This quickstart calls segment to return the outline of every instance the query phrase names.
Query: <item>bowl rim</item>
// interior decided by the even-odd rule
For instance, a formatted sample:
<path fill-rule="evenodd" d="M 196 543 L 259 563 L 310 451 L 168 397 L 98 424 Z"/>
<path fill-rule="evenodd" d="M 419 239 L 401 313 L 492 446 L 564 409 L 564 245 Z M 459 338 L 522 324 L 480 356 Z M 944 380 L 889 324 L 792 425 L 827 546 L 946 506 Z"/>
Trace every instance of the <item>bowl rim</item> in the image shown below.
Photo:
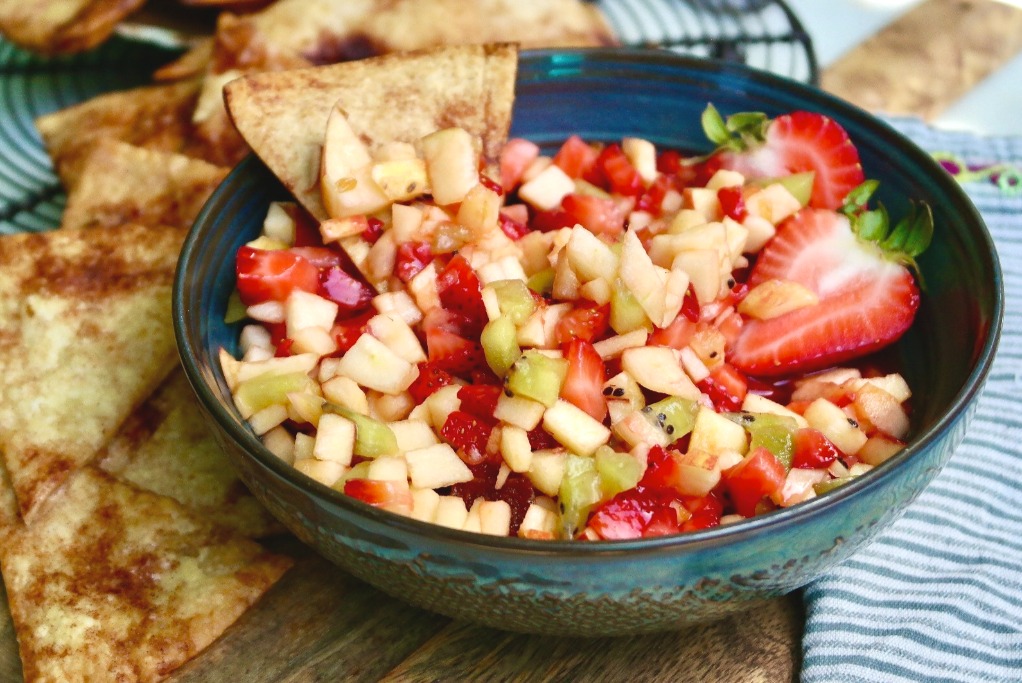
<path fill-rule="evenodd" d="M 965 414 L 983 386 L 990 371 L 999 342 L 1004 312 L 1003 275 L 994 241 L 976 207 L 956 181 L 942 169 L 932 157 L 890 124 L 857 106 L 813 86 L 761 70 L 730 62 L 692 57 L 656 48 L 574 48 L 521 51 L 520 64 L 539 63 L 548 58 L 572 56 L 614 65 L 661 66 L 710 78 L 731 77 L 815 99 L 860 126 L 899 140 L 910 163 L 926 168 L 965 218 L 977 227 L 983 255 L 989 258 L 994 294 L 990 331 L 963 386 L 943 414 L 923 432 L 915 435 L 906 448 L 889 460 L 840 487 L 800 504 L 713 528 L 660 537 L 582 542 L 575 540 L 541 540 L 487 535 L 449 528 L 378 509 L 313 480 L 272 454 L 231 408 L 224 410 L 229 398 L 220 399 L 219 368 L 211 367 L 215 390 L 200 366 L 198 349 L 193 348 L 186 318 L 189 267 L 211 223 L 212 208 L 229 192 L 233 179 L 266 167 L 253 153 L 231 171 L 204 206 L 184 241 L 173 286 L 172 302 L 173 328 L 186 377 L 206 411 L 247 456 L 307 495 L 318 497 L 346 513 L 425 538 L 497 552 L 510 551 L 528 557 L 576 557 L 587 558 L 624 553 L 694 552 L 730 542 L 736 542 L 793 524 L 842 504 L 847 499 L 877 487 L 929 446 Z"/>

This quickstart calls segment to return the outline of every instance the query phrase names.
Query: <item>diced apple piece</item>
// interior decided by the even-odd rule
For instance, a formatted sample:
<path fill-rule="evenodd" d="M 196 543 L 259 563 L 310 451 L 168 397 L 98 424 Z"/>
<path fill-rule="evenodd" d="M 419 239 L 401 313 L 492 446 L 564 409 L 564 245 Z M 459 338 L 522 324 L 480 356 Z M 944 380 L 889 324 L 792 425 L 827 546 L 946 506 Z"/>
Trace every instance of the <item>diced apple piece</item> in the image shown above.
<path fill-rule="evenodd" d="M 743 220 L 742 225 L 747 229 L 747 236 L 744 250 L 748 253 L 758 253 L 776 233 L 776 227 L 771 223 L 765 219 L 758 216 L 749 215 Z"/>
<path fill-rule="evenodd" d="M 322 415 L 325 401 L 323 397 L 310 391 L 287 393 L 288 403 L 287 407 L 288 417 L 298 423 L 307 423 L 313 426 L 317 426 Z"/>
<path fill-rule="evenodd" d="M 480 507 L 483 501 L 483 498 L 477 498 L 472 504 L 468 512 L 465 522 L 462 527 L 462 530 L 474 533 L 481 533 Z"/>
<path fill-rule="evenodd" d="M 657 445 L 666 447 L 671 441 L 666 432 L 653 424 L 641 410 L 633 410 L 622 419 L 612 423 L 612 428 L 615 435 L 631 447 L 641 444 Z"/>
<path fill-rule="evenodd" d="M 650 320 L 660 326 L 667 326 L 663 321 L 665 316 L 665 292 L 667 284 L 666 271 L 654 265 L 635 233 L 630 230 L 623 235 L 619 271 L 619 277 L 624 285 L 634 297 Z"/>
<path fill-rule="evenodd" d="M 768 320 L 805 307 L 814 306 L 819 303 L 819 297 L 811 290 L 799 283 L 786 280 L 771 279 L 760 283 L 751 289 L 739 304 L 738 309 L 739 313 L 761 320 Z"/>
<path fill-rule="evenodd" d="M 698 451 L 710 454 L 718 454 L 730 451 L 745 453 L 748 446 L 748 439 L 746 431 L 743 427 L 727 418 L 704 406 L 700 406 L 691 434 L 689 450 Z"/>
<path fill-rule="evenodd" d="M 809 426 L 807 420 L 801 415 L 766 397 L 750 392 L 745 397 L 742 404 L 742 411 L 753 413 L 766 413 L 786 417 L 795 421 L 799 428 L 804 428 Z"/>
<path fill-rule="evenodd" d="M 333 218 L 322 221 L 319 226 L 319 231 L 322 239 L 325 244 L 338 241 L 342 239 L 360 235 L 367 229 L 368 225 L 367 217 L 363 214 L 359 214 L 342 218 Z"/>
<path fill-rule="evenodd" d="M 523 538 L 544 539 L 549 540 L 555 538 L 558 522 L 558 515 L 553 507 L 543 504 L 550 499 L 541 499 L 533 502 L 528 508 L 518 531 L 518 535 Z"/>
<path fill-rule="evenodd" d="M 457 213 L 456 220 L 459 224 L 469 229 L 479 240 L 490 232 L 498 229 L 498 217 L 502 197 L 482 184 L 477 184 L 469 190 L 462 200 Z"/>
<path fill-rule="evenodd" d="M 534 429 L 541 421 L 546 408 L 542 403 L 523 397 L 502 393 L 498 399 L 494 417 L 503 422 L 527 431 Z"/>
<path fill-rule="evenodd" d="M 270 238 L 287 245 L 292 246 L 295 240 L 296 226 L 294 220 L 281 202 L 271 202 L 263 223 L 263 234 Z"/>
<path fill-rule="evenodd" d="M 511 518 L 511 507 L 506 501 L 488 501 L 482 500 L 478 505 L 480 532 L 486 534 L 500 536 L 507 536 L 510 530 Z"/>
<path fill-rule="evenodd" d="M 298 354 L 291 356 L 277 357 L 255 362 L 246 362 L 239 365 L 236 375 L 237 382 L 241 383 L 262 375 L 278 375 L 298 373 L 303 373 L 307 374 L 315 368 L 319 358 L 314 354 Z"/>
<path fill-rule="evenodd" d="M 411 485 L 417 488 L 424 488 L 435 489 L 473 480 L 473 474 L 466 464 L 461 460 L 452 447 L 444 443 L 434 445 L 412 450 L 405 453 Z"/>
<path fill-rule="evenodd" d="M 897 439 L 881 434 L 877 434 L 870 437 L 863 445 L 856 454 L 861 461 L 873 466 L 878 466 L 898 453 L 905 448 L 905 443 Z"/>
<path fill-rule="evenodd" d="M 691 449 L 678 457 L 678 477 L 675 482 L 675 487 L 682 495 L 695 496 L 706 496 L 719 484 L 721 477 L 721 469 L 718 463 L 718 455 Z"/>
<path fill-rule="evenodd" d="M 435 132 L 422 138 L 421 145 L 433 197 L 436 203 L 443 206 L 462 201 L 471 189 L 479 184 L 478 165 L 478 155 L 473 138 L 468 132 L 460 128 L 447 128 Z"/>
<path fill-rule="evenodd" d="M 605 360 L 619 357 L 626 349 L 640 347 L 645 345 L 649 335 L 645 329 L 637 329 L 622 335 L 616 335 L 594 343 L 594 348 L 604 361 Z"/>
<path fill-rule="evenodd" d="M 912 394 L 908 384 L 900 374 L 896 373 L 892 373 L 887 375 L 878 377 L 861 378 L 848 380 L 848 385 L 853 393 L 866 384 L 872 385 L 883 390 L 895 398 L 899 403 L 903 403 L 909 399 Z"/>
<path fill-rule="evenodd" d="M 633 137 L 624 137 L 621 144 L 622 150 L 647 186 L 657 178 L 656 149 L 653 143 L 645 139 Z"/>
<path fill-rule="evenodd" d="M 700 188 L 687 187 L 682 191 L 684 208 L 690 209 L 697 212 L 703 216 L 704 221 L 712 221 L 720 219 L 722 212 L 716 189 Z"/>
<path fill-rule="evenodd" d="M 533 452 L 529 470 L 527 476 L 535 488 L 545 494 L 551 496 L 557 496 L 563 478 L 567 457 L 566 451 L 562 449 L 545 449 Z"/>
<path fill-rule="evenodd" d="M 423 320 L 423 311 L 412 298 L 406 291 L 398 290 L 396 291 L 382 293 L 373 298 L 372 304 L 378 313 L 392 315 L 401 319 L 408 325 L 415 325 Z"/>
<path fill-rule="evenodd" d="M 369 409 L 367 396 L 354 380 L 342 375 L 338 375 L 323 383 L 321 387 L 324 397 L 329 401 L 363 415 L 368 415 Z"/>
<path fill-rule="evenodd" d="M 463 529 L 468 516 L 468 510 L 464 502 L 460 497 L 454 496 L 440 496 L 436 508 L 435 515 L 432 521 L 436 524 L 450 528 L 459 530 Z"/>
<path fill-rule="evenodd" d="M 405 391 L 418 375 L 418 368 L 399 356 L 388 347 L 370 334 L 362 334 L 356 342 L 342 358 L 337 369 L 339 375 L 350 378 L 362 386 L 386 393 L 399 393 Z"/>
<path fill-rule="evenodd" d="M 826 469 L 814 469 L 792 468 L 788 473 L 782 486 L 771 498 L 781 507 L 788 507 L 817 496 L 814 486 L 823 482 L 829 478 Z"/>
<path fill-rule="evenodd" d="M 408 484 L 408 472 L 407 463 L 403 456 L 397 455 L 382 456 L 370 462 L 366 478 L 378 481 L 394 481 Z"/>
<path fill-rule="evenodd" d="M 321 197 L 328 214 L 332 217 L 339 218 L 359 214 L 368 214 L 386 206 L 390 203 L 373 181 L 371 175 L 371 158 L 367 148 L 351 127 L 343 111 L 336 105 L 331 111 L 328 119 L 321 157 L 320 172 Z"/>
<path fill-rule="evenodd" d="M 423 237 L 420 232 L 423 220 L 423 211 L 419 206 L 399 203 L 391 206 L 391 230 L 394 235 L 394 240 L 397 245 L 412 241 L 420 241 Z"/>
<path fill-rule="evenodd" d="M 283 461 L 289 464 L 294 464 L 294 459 L 295 439 L 283 426 L 279 426 L 264 434 L 261 438 L 264 445 L 270 452 Z"/>
<path fill-rule="evenodd" d="M 546 411 L 543 418 L 543 428 L 560 443 L 574 453 L 587 456 L 592 455 L 599 446 L 606 444 L 610 437 L 610 430 L 601 423 L 570 402 L 560 399 Z"/>
<path fill-rule="evenodd" d="M 247 420 L 251 428 L 257 435 L 261 435 L 282 424 L 288 417 L 288 412 L 286 406 L 279 404 L 275 404 L 262 409 L 251 415 Z"/>
<path fill-rule="evenodd" d="M 252 347 L 259 347 L 269 349 L 274 348 L 269 331 L 261 325 L 250 324 L 243 327 L 239 336 L 239 346 L 243 354 L 248 352 Z"/>
<path fill-rule="evenodd" d="M 308 459 L 294 460 L 293 467 L 304 474 L 326 486 L 333 486 L 343 475 L 347 469 L 345 465 L 334 461 L 312 458 Z"/>
<path fill-rule="evenodd" d="M 612 297 L 612 289 L 609 281 L 599 278 L 580 285 L 578 292 L 580 298 L 587 299 L 599 305 L 608 304 Z"/>
<path fill-rule="evenodd" d="M 720 366 L 724 361 L 727 339 L 720 330 L 714 327 L 707 327 L 697 331 L 690 339 L 689 346 L 708 369 L 712 370 Z"/>
<path fill-rule="evenodd" d="M 436 516 L 441 497 L 437 492 L 431 489 L 420 489 L 412 487 L 410 491 L 412 499 L 412 507 L 410 516 L 415 519 L 426 522 L 433 522 Z"/>
<path fill-rule="evenodd" d="M 720 296 L 722 285 L 731 273 L 722 269 L 717 250 L 699 249 L 679 252 L 672 263 L 672 269 L 680 269 L 686 273 L 693 288 L 699 303 L 703 305 L 713 302 Z"/>
<path fill-rule="evenodd" d="M 333 326 L 338 310 L 338 304 L 315 294 L 296 289 L 289 296 L 285 304 L 285 310 L 287 330 L 287 336 L 292 337 L 299 330 L 310 327 L 319 327 L 328 330 Z"/>
<path fill-rule="evenodd" d="M 438 439 L 428 423 L 424 421 L 415 419 L 406 419 L 390 422 L 390 427 L 396 438 L 398 451 L 402 453 L 431 446 L 439 443 Z"/>
<path fill-rule="evenodd" d="M 807 407 L 803 414 L 811 427 L 820 431 L 840 450 L 847 455 L 855 455 L 868 439 L 867 435 L 861 431 L 856 423 L 844 413 L 842 409 L 833 403 L 823 398 L 818 398 Z"/>
<path fill-rule="evenodd" d="M 640 304 L 628 289 L 624 285 L 618 277 L 611 289 L 610 310 L 610 327 L 619 334 L 623 334 L 639 329 L 651 330 L 652 323 Z"/>
<path fill-rule="evenodd" d="M 246 316 L 254 320 L 265 323 L 279 323 L 284 322 L 286 316 L 283 302 L 273 301 L 266 301 L 246 307 Z"/>
<path fill-rule="evenodd" d="M 424 405 L 428 405 L 431 423 L 436 430 L 441 429 L 450 413 L 460 409 L 461 403 L 458 394 L 461 388 L 459 385 L 447 385 L 434 392 L 425 400 Z"/>
<path fill-rule="evenodd" d="M 849 467 L 849 477 L 855 477 L 860 476 L 873 469 L 874 466 L 864 462 L 858 462 Z"/>
<path fill-rule="evenodd" d="M 416 404 L 410 393 L 406 391 L 395 394 L 387 394 L 370 390 L 367 394 L 369 405 L 369 415 L 382 422 L 389 423 L 406 419 Z"/>
<path fill-rule="evenodd" d="M 705 188 L 715 191 L 727 187 L 742 187 L 745 183 L 745 178 L 743 174 L 739 172 L 727 169 L 718 169 L 710 178 L 706 183 Z"/>
<path fill-rule="evenodd" d="M 320 327 L 303 327 L 290 335 L 292 342 L 291 348 L 293 352 L 302 353 L 312 353 L 318 356 L 326 356 L 337 350 L 337 342 L 327 329 Z"/>
<path fill-rule="evenodd" d="M 332 413 L 326 413 L 319 420 L 313 456 L 321 460 L 330 460 L 346 466 L 351 464 L 355 441 L 356 431 L 355 423 L 340 415 Z"/>
<path fill-rule="evenodd" d="M 413 330 L 403 319 L 393 313 L 377 315 L 370 319 L 367 325 L 370 333 L 399 356 L 410 363 L 417 363 L 424 362 L 427 358 L 422 346 Z"/>
<path fill-rule="evenodd" d="M 526 430 L 512 425 L 506 425 L 501 429 L 500 448 L 504 461 L 512 471 L 520 473 L 528 472 L 532 458 L 532 450 Z"/>
<path fill-rule="evenodd" d="M 420 321 L 422 313 L 440 305 L 439 297 L 436 282 L 437 275 L 435 262 L 430 262 L 427 266 L 410 280 L 407 284 L 408 291 L 414 299 L 414 303 L 419 311 Z"/>
<path fill-rule="evenodd" d="M 315 443 L 315 437 L 298 431 L 294 436 L 294 459 L 297 460 L 315 457 L 313 454 Z"/>
<path fill-rule="evenodd" d="M 544 211 L 558 208 L 566 195 L 575 191 L 575 181 L 555 165 L 550 165 L 519 187 L 518 194 L 521 199 L 535 208 Z"/>
<path fill-rule="evenodd" d="M 355 412 L 349 409 L 329 403 L 324 405 L 324 418 L 327 414 L 335 413 L 353 422 L 355 426 L 355 439 L 353 449 L 354 455 L 372 458 L 388 455 L 399 454 L 397 442 L 393 432 L 387 424 L 375 419 Z"/>
<path fill-rule="evenodd" d="M 305 373 L 295 372 L 283 374 L 268 374 L 260 375 L 239 383 L 234 394 L 235 404 L 243 418 L 247 419 L 257 412 L 271 405 L 277 404 L 285 407 L 288 403 L 288 394 L 312 390 L 315 382 Z"/>
<path fill-rule="evenodd" d="M 745 207 L 748 214 L 758 216 L 776 225 L 802 208 L 801 202 L 781 183 L 776 182 L 768 185 L 744 198 Z"/>
<path fill-rule="evenodd" d="M 580 225 L 576 225 L 571 232 L 571 236 L 565 248 L 565 253 L 572 268 L 578 275 L 581 282 L 586 282 L 600 278 L 607 281 L 612 281 L 617 271 L 618 263 L 618 258 L 606 243 L 590 231 Z"/>
<path fill-rule="evenodd" d="M 910 429 L 910 422 L 907 414 L 896 398 L 886 391 L 872 384 L 865 384 L 855 392 L 855 397 L 851 405 L 860 424 L 867 432 L 877 431 L 897 439 L 904 439 Z"/>
<path fill-rule="evenodd" d="M 378 162 L 372 165 L 371 172 L 371 177 L 383 194 L 392 202 L 404 202 L 415 198 L 430 191 L 429 179 L 427 174 L 425 161 L 417 158 Z"/>
<path fill-rule="evenodd" d="M 695 400 L 699 398 L 700 392 L 682 368 L 680 362 L 680 355 L 678 351 L 667 347 L 648 346 L 626 349 L 621 356 L 621 365 L 623 370 L 633 377 L 636 382 L 647 389 L 660 393 Z"/>

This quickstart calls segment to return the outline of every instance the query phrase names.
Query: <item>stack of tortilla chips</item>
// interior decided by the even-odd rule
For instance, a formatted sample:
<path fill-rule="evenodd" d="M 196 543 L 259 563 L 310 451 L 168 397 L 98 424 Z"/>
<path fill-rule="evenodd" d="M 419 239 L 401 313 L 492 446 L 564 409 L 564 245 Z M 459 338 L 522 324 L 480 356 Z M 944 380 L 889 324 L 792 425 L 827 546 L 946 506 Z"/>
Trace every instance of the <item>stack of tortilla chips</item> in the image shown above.
<path fill-rule="evenodd" d="M 0 563 L 27 681 L 160 680 L 208 646 L 286 572 L 292 560 L 268 552 L 253 540 L 278 532 L 279 526 L 241 484 L 203 422 L 177 361 L 170 315 L 171 285 L 181 242 L 206 199 L 248 148 L 224 110 L 222 85 L 242 74 L 286 69 L 370 54 L 498 38 L 547 45 L 605 44 L 613 41 L 600 15 L 579 0 L 479 0 L 470 4 L 446 0 L 281 0 L 244 17 L 222 13 L 215 36 L 160 71 L 157 85 L 103 95 L 38 119 L 37 126 L 68 197 L 61 227 L 49 233 L 0 236 Z M 98 8 L 136 6 L 111 0 L 0 2 L 0 32 L 16 38 L 11 20 L 30 10 L 66 32 L 82 17 L 112 19 Z M 428 54 L 380 71 L 381 62 L 337 74 L 339 92 L 358 97 L 365 79 L 397 79 L 414 94 L 421 75 L 460 67 L 443 55 Z M 513 82 L 514 56 L 505 49 L 480 61 L 507 83 Z M 231 94 L 238 103 L 249 98 L 260 112 L 274 103 L 250 80 Z M 258 122 L 249 122 L 248 141 L 272 158 L 272 140 L 259 141 Z M 505 111 L 481 110 L 480 126 L 509 118 L 510 99 Z M 386 110 L 385 101 L 351 104 L 352 115 Z M 306 71 L 296 80 L 271 78 L 270 87 L 303 88 Z M 78 44 L 64 37 L 38 49 L 63 52 Z M 304 156 L 283 169 L 306 169 Z M 337 97 L 316 102 L 327 113 Z M 464 96 L 474 100 L 471 82 Z"/>

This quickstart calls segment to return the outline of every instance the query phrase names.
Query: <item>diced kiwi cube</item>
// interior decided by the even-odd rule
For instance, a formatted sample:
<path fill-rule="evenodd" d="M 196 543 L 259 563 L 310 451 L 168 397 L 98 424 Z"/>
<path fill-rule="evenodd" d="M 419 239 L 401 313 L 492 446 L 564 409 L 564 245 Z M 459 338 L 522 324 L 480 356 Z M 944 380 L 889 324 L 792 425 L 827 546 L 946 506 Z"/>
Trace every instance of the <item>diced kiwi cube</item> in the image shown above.
<path fill-rule="evenodd" d="M 790 417 L 765 413 L 740 412 L 738 413 L 726 413 L 725 416 L 743 426 L 751 436 L 749 451 L 761 446 L 767 448 L 786 468 L 790 470 L 793 454 L 793 436 L 799 425 Z"/>
<path fill-rule="evenodd" d="M 567 537 L 574 536 L 587 519 L 591 508 L 601 500 L 602 496 L 599 474 L 593 458 L 569 454 L 558 494 L 561 510 L 561 516 L 564 532 Z"/>
<path fill-rule="evenodd" d="M 596 452 L 593 458 L 599 475 L 603 498 L 610 498 L 619 493 L 635 487 L 641 478 L 642 474 L 642 466 L 636 458 L 627 453 L 618 453 L 608 446 L 602 446 Z"/>
<path fill-rule="evenodd" d="M 524 281 L 517 279 L 512 279 L 493 282 L 488 286 L 492 287 L 497 297 L 499 307 L 501 314 L 509 317 L 515 325 L 521 325 L 535 310 L 536 304 L 531 292 Z"/>
<path fill-rule="evenodd" d="M 517 341 L 517 331 L 514 323 L 509 316 L 503 315 L 486 324 L 481 334 L 480 341 L 488 365 L 498 377 L 504 377 L 521 354 L 521 350 Z"/>
<path fill-rule="evenodd" d="M 360 456 L 373 458 L 398 453 L 397 439 L 393 431 L 387 424 L 333 403 L 328 402 L 323 405 L 324 412 L 332 412 L 340 415 L 350 420 L 355 424 L 356 432 L 353 454 Z"/>
<path fill-rule="evenodd" d="M 651 404 L 642 410 L 644 415 L 657 427 L 663 430 L 668 435 L 668 441 L 672 442 L 691 432 L 694 426 L 699 407 L 695 401 L 675 396 L 671 396 Z"/>
<path fill-rule="evenodd" d="M 348 480 L 355 479 L 363 479 L 368 478 L 370 465 L 372 461 L 364 461 L 354 465 L 349 469 L 333 484 L 333 488 L 343 492 L 344 485 Z"/>
<path fill-rule="evenodd" d="M 238 400 L 256 412 L 272 405 L 284 405 L 288 402 L 287 394 L 308 391 L 314 388 L 314 381 L 305 372 L 292 372 L 279 374 L 263 374 L 244 381 L 238 385 L 235 393 Z"/>
<path fill-rule="evenodd" d="M 610 309 L 610 326 L 620 335 L 644 327 L 648 328 L 652 325 L 642 307 L 638 301 L 620 280 L 616 280 L 611 292 Z"/>
<path fill-rule="evenodd" d="M 817 495 L 821 495 L 840 487 L 854 479 L 854 477 L 846 476 L 848 477 L 841 477 L 817 483 L 813 485 L 814 490 Z"/>
<path fill-rule="evenodd" d="M 568 369 L 568 362 L 562 358 L 553 358 L 534 350 L 528 350 L 520 356 L 507 373 L 507 388 L 512 394 L 537 401 L 548 407 L 553 406 L 558 397 Z"/>
<path fill-rule="evenodd" d="M 539 294 L 548 294 L 552 292 L 553 284 L 556 272 L 554 268 L 548 268 L 535 273 L 527 280 L 527 285 L 529 289 Z"/>

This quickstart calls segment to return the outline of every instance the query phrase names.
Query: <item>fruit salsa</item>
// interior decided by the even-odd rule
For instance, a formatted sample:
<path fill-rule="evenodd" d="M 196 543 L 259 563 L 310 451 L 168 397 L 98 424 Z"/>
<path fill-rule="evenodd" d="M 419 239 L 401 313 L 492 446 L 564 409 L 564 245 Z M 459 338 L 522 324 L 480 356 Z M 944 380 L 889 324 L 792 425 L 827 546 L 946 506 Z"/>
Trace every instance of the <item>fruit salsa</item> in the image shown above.
<path fill-rule="evenodd" d="M 477 142 L 462 129 L 439 130 L 413 145 L 396 145 L 370 156 L 343 177 L 328 174 L 330 154 L 350 154 L 351 139 L 323 148 L 322 193 L 330 218 L 317 224 L 294 203 L 271 204 L 261 237 L 239 249 L 233 319 L 247 319 L 240 336 L 240 360 L 222 350 L 221 363 L 238 409 L 270 450 L 306 475 L 367 504 L 456 529 L 537 539 L 623 539 L 676 533 L 716 526 L 805 501 L 875 467 L 902 449 L 910 429 L 908 384 L 870 356 L 905 333 L 920 303 L 913 258 L 927 246 L 933 218 L 923 205 L 892 227 L 884 210 L 867 206 L 876 183 L 865 180 L 857 152 L 839 123 L 815 113 L 795 112 L 772 119 L 753 113 L 723 118 L 711 105 L 702 123 L 716 150 L 693 158 L 634 137 L 600 145 L 570 136 L 551 158 L 526 139 L 508 140 L 496 167 L 481 169 Z"/>

